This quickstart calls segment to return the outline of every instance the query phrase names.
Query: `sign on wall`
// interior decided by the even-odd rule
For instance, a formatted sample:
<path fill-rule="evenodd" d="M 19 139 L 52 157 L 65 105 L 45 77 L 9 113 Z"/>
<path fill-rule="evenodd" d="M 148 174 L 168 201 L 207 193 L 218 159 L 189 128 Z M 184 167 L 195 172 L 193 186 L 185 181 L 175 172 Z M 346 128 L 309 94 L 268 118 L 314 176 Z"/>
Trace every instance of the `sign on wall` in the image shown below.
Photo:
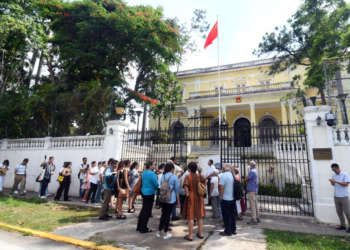
<path fill-rule="evenodd" d="M 313 151 L 314 160 L 332 160 L 333 158 L 332 153 L 332 149 L 330 148 L 314 148 Z"/>

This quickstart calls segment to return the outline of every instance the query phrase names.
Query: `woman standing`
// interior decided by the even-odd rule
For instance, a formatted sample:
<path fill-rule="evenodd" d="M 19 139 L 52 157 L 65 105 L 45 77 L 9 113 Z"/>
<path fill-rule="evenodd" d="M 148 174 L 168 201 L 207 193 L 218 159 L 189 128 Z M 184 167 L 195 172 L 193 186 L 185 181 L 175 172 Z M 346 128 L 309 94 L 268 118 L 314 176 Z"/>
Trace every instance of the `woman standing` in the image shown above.
<path fill-rule="evenodd" d="M 64 201 L 71 201 L 68 196 L 71 180 L 71 172 L 72 174 L 71 167 L 72 162 L 65 162 L 64 167 L 61 174 L 64 178 L 63 181 L 60 182 L 60 185 L 58 190 L 54 199 L 55 201 L 59 201 L 63 191 L 64 189 Z"/>
<path fill-rule="evenodd" d="M 8 166 L 9 168 L 9 160 L 5 160 L 2 165 L 0 163 L 0 193 L 1 193 L 3 189 L 3 185 L 5 181 L 6 174 L 9 169 Z"/>
<path fill-rule="evenodd" d="M 206 185 L 206 181 L 204 177 L 200 174 L 196 174 L 197 168 L 197 164 L 194 162 L 190 162 L 188 166 L 190 173 L 185 178 L 184 184 L 186 196 L 184 205 L 183 210 L 182 217 L 188 219 L 188 234 L 183 238 L 189 241 L 193 241 L 193 235 L 192 237 L 194 223 L 194 219 L 197 219 L 198 227 L 198 231 L 199 231 L 196 235 L 198 238 L 203 239 L 203 217 L 205 217 L 205 211 L 204 200 L 203 196 L 198 194 L 198 182 L 201 182 Z"/>
<path fill-rule="evenodd" d="M 133 189 L 138 181 L 139 181 L 139 175 L 138 170 L 139 166 L 138 162 L 135 161 L 131 166 L 128 174 L 130 186 L 129 201 L 128 199 L 129 205 L 128 213 L 135 213 L 134 203 L 137 196 L 138 195 L 133 192 Z"/>
<path fill-rule="evenodd" d="M 178 178 L 175 174 L 174 176 L 174 171 L 175 167 L 174 164 L 168 163 L 165 166 L 165 167 L 160 183 L 161 186 L 164 182 L 168 182 L 170 186 L 171 196 L 171 200 L 167 202 L 162 202 L 162 214 L 160 220 L 158 233 L 157 231 L 156 235 L 157 237 L 161 237 L 161 232 L 164 228 L 164 232 L 163 239 L 167 239 L 172 237 L 172 233 L 168 233 L 170 218 L 173 209 L 176 204 L 176 197 L 179 193 L 179 185 Z"/>
<path fill-rule="evenodd" d="M 156 191 L 159 186 L 159 181 L 158 183 L 157 177 L 153 170 L 154 170 L 156 166 L 156 162 L 150 161 L 146 164 L 146 170 L 142 175 L 142 182 L 141 193 L 143 200 L 142 208 L 138 219 L 137 230 L 141 233 L 149 233 L 153 231 L 147 227 L 148 222 L 150 217 L 151 217 L 154 198 Z"/>
<path fill-rule="evenodd" d="M 123 197 L 120 196 L 121 189 L 126 189 L 127 195 L 128 197 L 130 189 L 128 178 L 128 169 L 130 166 L 130 162 L 131 161 L 127 160 L 125 161 L 121 161 L 118 166 L 117 173 L 118 177 L 117 182 L 117 188 L 116 195 L 117 201 L 115 214 L 117 214 L 117 219 L 126 219 L 126 216 L 122 213 L 122 209 L 123 203 L 127 198 Z"/>
<path fill-rule="evenodd" d="M 84 191 L 85 189 L 85 194 L 82 200 L 84 202 L 86 202 L 86 199 L 90 189 L 90 183 L 91 177 L 90 170 L 91 172 L 91 168 L 88 164 L 88 168 L 86 172 L 86 179 L 81 187 Z M 91 164 L 92 165 L 96 163 L 94 160 Z"/>
<path fill-rule="evenodd" d="M 164 172 L 165 164 L 163 163 L 158 166 L 158 170 L 162 172 L 161 173 L 157 174 L 158 182 L 160 183 L 161 181 L 163 170 Z M 159 200 L 160 185 L 157 189 L 156 203 L 155 207 L 156 209 L 160 209 L 161 208 L 161 204 Z"/>
<path fill-rule="evenodd" d="M 243 217 L 241 205 L 241 200 L 237 200 L 239 201 L 236 201 L 237 213 L 237 219 L 239 220 L 243 220 Z M 239 168 L 235 166 L 233 169 L 233 173 L 234 175 L 236 180 L 240 182 Z"/>

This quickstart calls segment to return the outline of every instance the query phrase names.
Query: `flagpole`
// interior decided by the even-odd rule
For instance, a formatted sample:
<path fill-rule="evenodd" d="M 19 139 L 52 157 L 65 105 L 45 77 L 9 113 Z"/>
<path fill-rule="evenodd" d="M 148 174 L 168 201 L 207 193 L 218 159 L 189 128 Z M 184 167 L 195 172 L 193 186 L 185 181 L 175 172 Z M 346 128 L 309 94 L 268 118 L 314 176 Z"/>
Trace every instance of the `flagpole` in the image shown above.
<path fill-rule="evenodd" d="M 218 18 L 218 14 L 217 17 L 217 30 L 218 34 L 217 37 L 217 41 L 218 59 L 218 89 L 219 95 L 218 93 L 219 109 L 219 138 L 221 138 L 221 92 L 220 75 L 220 65 L 219 48 L 219 31 Z M 219 152 L 221 156 L 221 141 L 219 141 Z M 221 158 L 220 162 L 222 160 Z"/>

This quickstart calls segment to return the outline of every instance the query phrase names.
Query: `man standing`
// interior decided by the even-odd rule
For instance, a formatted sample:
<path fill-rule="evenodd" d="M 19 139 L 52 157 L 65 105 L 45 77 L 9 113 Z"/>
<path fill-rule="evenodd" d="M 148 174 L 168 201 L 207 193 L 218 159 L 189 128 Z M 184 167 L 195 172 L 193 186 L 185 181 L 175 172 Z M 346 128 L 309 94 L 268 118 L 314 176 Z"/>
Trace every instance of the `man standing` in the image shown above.
<path fill-rule="evenodd" d="M 340 230 L 346 230 L 346 227 L 344 213 L 346 217 L 349 225 L 349 230 L 345 231 L 350 234 L 350 214 L 349 197 L 347 189 L 349 185 L 350 180 L 348 174 L 347 174 L 340 170 L 340 168 L 338 164 L 334 163 L 330 166 L 334 172 L 332 179 L 329 180 L 334 187 L 334 199 L 335 203 L 336 211 L 340 220 L 340 226 L 335 229 Z"/>
<path fill-rule="evenodd" d="M 112 158 L 110 158 L 108 162 L 108 167 L 105 172 L 104 184 L 104 199 L 102 205 L 101 212 L 99 218 L 101 220 L 110 220 L 108 219 L 113 217 L 109 215 L 108 216 L 109 201 L 110 203 L 111 196 L 113 191 L 116 184 L 117 176 L 117 171 L 116 173 L 114 169 L 115 169 L 117 165 L 117 161 Z"/>
<path fill-rule="evenodd" d="M 246 182 L 248 182 L 247 188 L 249 201 L 251 210 L 251 214 L 252 216 L 251 221 L 247 222 L 247 224 L 252 225 L 256 225 L 261 222 L 259 216 L 259 210 L 257 198 L 258 192 L 258 174 L 256 170 L 256 164 L 254 161 L 250 161 L 250 171 L 248 175 L 245 179 Z"/>
<path fill-rule="evenodd" d="M 53 162 L 54 162 L 54 157 L 51 156 L 49 159 L 49 162 L 46 162 L 46 158 L 44 161 L 41 165 L 45 170 L 45 173 L 42 181 L 41 182 L 42 186 L 41 190 L 41 194 L 40 194 L 42 199 L 46 199 L 47 198 L 45 195 L 45 191 L 48 186 L 48 185 L 51 181 L 51 177 L 54 173 L 55 175 L 55 170 L 56 168 Z"/>
<path fill-rule="evenodd" d="M 89 167 L 89 164 L 87 164 L 87 159 L 85 156 L 83 159 L 83 164 L 81 164 L 80 169 L 78 176 L 80 180 L 79 193 L 80 197 L 83 198 L 85 194 L 85 190 L 84 190 L 81 188 L 84 182 L 84 179 L 86 182 L 86 174 Z"/>
<path fill-rule="evenodd" d="M 234 179 L 233 175 L 231 171 L 231 166 L 229 163 L 225 163 L 223 167 L 223 173 L 220 180 L 219 185 L 220 196 L 222 213 L 225 230 L 222 232 L 220 232 L 220 235 L 225 236 L 232 236 L 232 234 L 237 235 L 236 228 L 236 203 L 234 199 Z"/>
<path fill-rule="evenodd" d="M 98 186 L 99 174 L 99 168 L 102 164 L 103 163 L 99 162 L 99 166 L 97 166 L 96 163 L 96 161 L 93 161 L 92 164 L 90 173 L 91 177 L 90 182 L 90 188 L 86 199 L 86 203 L 88 203 L 91 195 L 92 193 L 91 203 L 95 203 L 95 198 Z"/>
<path fill-rule="evenodd" d="M 206 178 L 208 179 L 207 186 L 207 192 L 208 194 L 210 193 L 211 183 L 211 176 L 212 176 L 215 169 L 215 166 L 213 164 L 213 160 L 211 159 L 209 159 L 208 164 L 209 167 L 207 173 Z M 211 197 L 208 195 L 208 204 L 206 205 L 210 206 L 212 204 Z"/>
<path fill-rule="evenodd" d="M 16 187 L 20 182 L 20 187 L 19 192 L 21 196 L 25 196 L 24 191 L 24 185 L 26 180 L 27 174 L 26 175 L 27 164 L 29 161 L 29 159 L 25 158 L 22 162 L 22 163 L 17 165 L 15 168 L 15 179 L 14 183 L 10 192 L 10 196 L 13 193 Z"/>

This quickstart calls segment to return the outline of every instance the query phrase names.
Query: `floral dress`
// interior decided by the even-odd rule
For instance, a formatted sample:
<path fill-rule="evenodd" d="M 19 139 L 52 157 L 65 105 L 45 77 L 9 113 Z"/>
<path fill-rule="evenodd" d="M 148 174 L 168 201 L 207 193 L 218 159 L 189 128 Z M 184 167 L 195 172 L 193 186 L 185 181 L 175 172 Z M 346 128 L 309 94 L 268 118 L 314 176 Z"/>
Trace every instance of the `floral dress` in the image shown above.
<path fill-rule="evenodd" d="M 199 195 L 197 186 L 199 181 L 203 183 L 205 182 L 205 178 L 201 175 L 199 175 L 195 173 L 191 173 L 186 176 L 184 181 L 184 185 L 188 187 L 189 191 L 189 196 L 185 198 L 183 210 L 182 215 L 182 217 L 188 220 L 193 220 L 197 218 L 202 218 L 206 216 L 204 202 L 204 197 Z"/>
<path fill-rule="evenodd" d="M 128 173 L 129 183 L 130 187 L 131 191 L 130 189 L 130 194 L 132 195 L 135 193 L 132 191 L 137 182 L 138 182 L 139 178 L 139 174 L 137 170 L 135 169 L 134 169 Z"/>

